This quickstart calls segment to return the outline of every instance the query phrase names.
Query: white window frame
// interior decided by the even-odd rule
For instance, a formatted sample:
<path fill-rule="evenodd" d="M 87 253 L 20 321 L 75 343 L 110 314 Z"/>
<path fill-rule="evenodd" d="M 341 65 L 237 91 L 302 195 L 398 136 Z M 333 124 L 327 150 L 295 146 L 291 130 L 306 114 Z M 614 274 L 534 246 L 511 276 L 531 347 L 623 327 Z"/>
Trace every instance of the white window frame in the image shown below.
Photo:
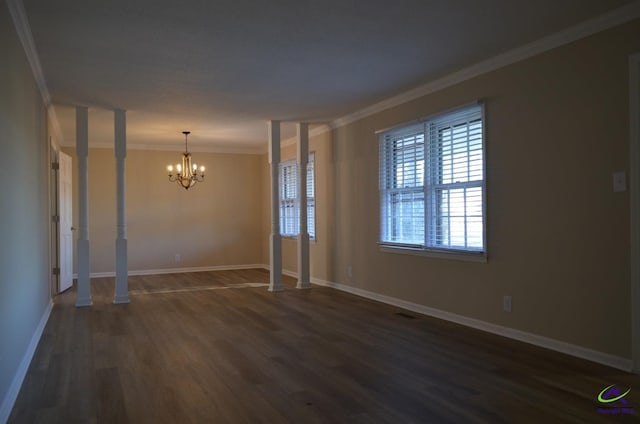
<path fill-rule="evenodd" d="M 279 164 L 280 215 L 280 230 L 281 236 L 289 238 L 297 238 L 299 235 L 299 214 L 298 165 L 296 158 L 290 160 L 284 161 Z M 307 225 L 310 240 L 316 240 L 315 203 L 315 153 L 310 151 L 307 166 Z"/>
<path fill-rule="evenodd" d="M 487 262 L 486 199 L 486 122 L 483 102 L 477 102 L 453 110 L 379 132 L 380 164 L 380 227 L 379 242 L 382 252 L 402 253 L 440 258 Z M 442 137 L 447 128 L 464 125 L 474 131 L 462 136 L 467 148 L 465 159 L 467 168 L 467 180 L 443 182 L 439 174 L 446 158 L 452 163 L 453 154 L 445 155 L 441 153 L 446 143 Z M 453 234 L 443 222 L 444 217 L 449 218 L 443 208 L 437 209 L 437 193 L 450 193 L 455 192 L 462 193 L 464 208 L 464 245 L 452 245 Z M 481 210 L 481 216 L 468 214 L 472 200 Z M 481 225 L 481 244 L 476 236 Z M 478 143 L 478 136 L 481 140 L 481 148 L 472 145 Z M 476 231 L 467 229 L 474 224 Z M 482 162 L 478 166 L 478 154 Z M 478 134 L 478 119 L 480 125 Z"/>

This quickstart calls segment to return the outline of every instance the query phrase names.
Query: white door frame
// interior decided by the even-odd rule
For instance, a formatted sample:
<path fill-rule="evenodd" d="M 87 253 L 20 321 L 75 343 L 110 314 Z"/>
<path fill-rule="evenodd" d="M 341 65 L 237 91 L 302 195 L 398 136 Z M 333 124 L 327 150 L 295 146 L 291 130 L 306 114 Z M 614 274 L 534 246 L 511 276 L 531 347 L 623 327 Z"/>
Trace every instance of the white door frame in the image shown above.
<path fill-rule="evenodd" d="M 59 165 L 58 176 L 58 192 L 57 213 L 59 217 L 58 234 L 58 266 L 60 270 L 58 281 L 58 291 L 59 293 L 71 288 L 72 284 L 73 262 L 72 208 L 72 160 L 70 156 L 61 151 L 58 151 L 58 161 Z"/>
<path fill-rule="evenodd" d="M 54 166 L 58 161 L 58 154 L 59 150 L 57 146 L 50 137 L 49 150 L 49 161 L 50 183 L 49 192 L 50 206 L 49 213 L 50 221 L 49 219 L 50 249 L 50 293 L 52 297 L 58 293 L 59 276 L 55 271 L 59 265 L 59 224 L 54 217 L 58 215 L 58 173 Z"/>
<path fill-rule="evenodd" d="M 50 290 L 52 297 L 71 287 L 72 283 L 71 277 L 73 270 L 73 252 L 63 252 L 62 243 L 63 245 L 63 225 L 67 226 L 67 233 L 71 228 L 72 217 L 69 215 L 69 221 L 65 222 L 62 212 L 62 195 L 60 185 L 62 181 L 61 177 L 60 160 L 63 154 L 70 160 L 71 158 L 62 152 L 59 146 L 50 139 L 49 155 L 51 167 L 50 182 L 50 261 L 51 265 L 50 284 Z M 69 213 L 71 214 L 72 205 L 68 204 Z M 70 163 L 67 172 L 72 173 Z M 62 274 L 65 269 L 67 270 L 66 275 Z M 63 263 L 66 257 L 68 263 Z M 73 192 L 69 189 L 69 193 Z"/>
<path fill-rule="evenodd" d="M 633 369 L 633 373 L 640 374 L 640 52 L 630 56 L 629 65 L 630 72 L 629 79 L 630 101 L 629 107 L 630 115 L 630 159 L 629 163 L 630 169 L 629 185 L 630 189 L 630 229 L 631 233 L 630 260 L 632 322 L 631 328 L 632 332 L 631 336 Z"/>

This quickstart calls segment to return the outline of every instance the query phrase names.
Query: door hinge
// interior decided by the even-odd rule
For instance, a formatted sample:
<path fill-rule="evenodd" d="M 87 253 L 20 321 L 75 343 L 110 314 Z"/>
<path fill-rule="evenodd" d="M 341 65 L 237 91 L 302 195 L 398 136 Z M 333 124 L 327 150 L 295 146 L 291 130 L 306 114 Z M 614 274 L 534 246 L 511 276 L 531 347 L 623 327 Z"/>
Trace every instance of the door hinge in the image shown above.
<path fill-rule="evenodd" d="M 59 223 L 60 221 L 60 216 L 58 215 L 53 215 L 52 218 L 52 222 L 55 223 Z"/>
<path fill-rule="evenodd" d="M 55 275 L 60 275 L 60 268 L 58 267 L 54 267 L 52 270 L 52 274 Z"/>
<path fill-rule="evenodd" d="M 52 169 L 55 170 L 59 170 L 60 164 L 59 166 L 59 162 L 53 162 L 52 165 Z"/>

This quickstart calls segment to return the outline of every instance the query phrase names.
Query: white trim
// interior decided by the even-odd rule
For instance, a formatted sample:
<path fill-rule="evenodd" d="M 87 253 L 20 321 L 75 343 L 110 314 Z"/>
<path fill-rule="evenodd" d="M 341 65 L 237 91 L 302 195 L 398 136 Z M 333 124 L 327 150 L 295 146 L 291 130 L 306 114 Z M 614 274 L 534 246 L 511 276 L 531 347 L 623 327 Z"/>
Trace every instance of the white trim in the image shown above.
<path fill-rule="evenodd" d="M 472 328 L 523 342 L 608 366 L 625 371 L 630 371 L 632 367 L 632 360 L 583 347 L 558 340 L 519 330 L 460 315 L 381 294 L 343 284 L 311 277 L 311 283 L 317 285 L 335 289 L 362 297 L 394 306 L 414 312 L 463 325 Z M 289 270 L 283 270 L 283 274 L 297 278 L 297 273 Z M 268 270 L 268 265 L 261 266 Z"/>
<path fill-rule="evenodd" d="M 310 131 L 310 136 L 318 135 L 346 125 L 366 117 L 484 74 L 526 59 L 588 36 L 625 23 L 640 17 L 640 2 L 636 1 L 569 28 L 485 60 L 453 73 L 384 100 L 315 128 Z M 51 100 L 25 11 L 21 0 L 6 0 L 12 18 L 43 99 L 56 135 L 61 146 L 67 147 L 74 146 L 66 144 Z M 201 149 L 191 149 L 195 152 L 233 153 L 246 154 L 265 154 L 268 150 L 263 146 L 240 148 L 228 147 L 205 147 Z M 182 151 L 177 146 L 131 144 L 130 150 L 149 150 Z M 111 143 L 93 143 L 90 148 L 112 148 Z M 295 143 L 295 136 L 281 142 L 281 148 Z"/>
<path fill-rule="evenodd" d="M 482 263 L 487 263 L 487 256 L 485 252 L 475 252 L 471 251 L 467 252 L 463 251 L 450 251 L 442 250 L 442 251 L 417 248 L 409 248 L 409 247 L 380 244 L 379 247 L 379 251 L 384 253 L 399 254 L 427 257 L 440 259 Z"/>
<path fill-rule="evenodd" d="M 629 182 L 630 192 L 630 273 L 632 320 L 631 326 L 632 330 L 631 337 L 633 364 L 633 371 L 640 375 L 640 217 L 640 109 L 640 52 L 630 56 L 629 63 L 630 75 L 629 79 L 630 101 L 630 158 L 629 162 L 630 170 Z"/>
<path fill-rule="evenodd" d="M 45 107 L 51 106 L 51 96 L 47 87 L 43 71 L 35 45 L 30 27 L 25 9 L 21 0 L 6 0 L 7 5 L 16 29 L 17 34 L 20 39 L 28 61 L 32 70 L 35 81 L 40 91 Z"/>
<path fill-rule="evenodd" d="M 209 153 L 232 154 L 242 154 L 259 155 L 266 154 L 266 150 L 262 147 L 244 147 L 210 146 L 190 146 L 189 151 L 193 153 Z M 145 144 L 127 143 L 127 151 L 137 150 L 146 151 L 160 151 L 181 152 L 185 151 L 183 146 L 169 144 L 164 145 L 158 144 Z M 94 142 L 89 144 L 89 149 L 114 149 L 114 144 L 107 142 Z M 76 147 L 72 144 L 64 144 L 63 147 Z"/>
<path fill-rule="evenodd" d="M 391 305 L 425 315 L 445 320 L 476 329 L 527 343 L 616 368 L 621 370 L 628 371 L 632 369 L 633 362 L 629 359 L 613 355 L 531 333 L 456 314 L 358 288 L 312 277 L 311 284 L 332 288 L 359 296 Z M 265 264 L 251 264 L 246 265 L 196 267 L 174 268 L 130 271 L 128 275 L 147 275 L 192 272 L 249 269 L 259 268 L 269 270 L 269 266 Z M 107 277 L 114 277 L 116 272 L 105 272 L 101 273 L 92 273 L 90 278 Z M 291 270 L 283 269 L 282 274 L 294 278 L 298 277 L 298 273 Z"/>
<path fill-rule="evenodd" d="M 236 270 L 262 268 L 268 269 L 268 266 L 261 264 L 248 264 L 244 265 L 234 265 L 212 266 L 191 267 L 171 268 L 150 269 L 140 270 L 130 270 L 128 273 L 129 276 L 147 275 L 158 275 L 163 274 L 184 273 L 198 272 L 211 271 L 215 271 Z M 116 275 L 115 271 L 111 271 L 107 272 L 94 272 L 90 274 L 90 278 L 94 278 L 115 277 Z M 77 273 L 74 273 L 72 278 L 77 279 Z"/>
<path fill-rule="evenodd" d="M 411 302 L 338 283 L 312 278 L 311 283 L 318 285 L 333 288 L 369 299 L 381 302 L 418 313 L 452 322 L 483 331 L 520 341 L 602 364 L 626 371 L 631 370 L 631 360 L 601 352 L 527 332 L 471 318 Z"/>
<path fill-rule="evenodd" d="M 52 128 L 53 133 L 55 136 L 55 143 L 57 146 L 58 150 L 60 150 L 63 142 L 64 142 L 64 136 L 59 123 L 55 109 L 54 105 L 49 105 L 47 108 L 48 118 Z"/>
<path fill-rule="evenodd" d="M 282 269 L 282 274 L 293 278 L 298 278 L 298 273 L 295 271 L 284 269 Z M 262 264 L 255 266 L 261 268 L 262 268 L 268 271 L 270 270 L 270 269 L 268 264 Z"/>
<path fill-rule="evenodd" d="M 636 1 L 609 12 L 581 23 L 577 25 L 485 60 L 413 89 L 391 97 L 355 112 L 332 121 L 329 125 L 333 128 L 341 127 L 371 115 L 408 102 L 454 85 L 537 55 L 588 36 L 625 23 L 640 17 L 640 2 Z"/>
<path fill-rule="evenodd" d="M 309 129 L 309 139 L 314 136 L 316 136 L 330 131 L 334 128 L 329 124 L 321 124 L 317 126 L 316 125 L 313 129 Z M 281 142 L 281 148 L 293 145 L 297 143 L 297 136 L 293 136 Z"/>
<path fill-rule="evenodd" d="M 486 118 L 485 113 L 485 106 L 486 102 L 483 98 L 478 100 L 466 103 L 446 109 L 446 110 L 433 113 L 429 115 L 416 119 L 405 122 L 402 122 L 383 129 L 375 130 L 374 134 L 379 135 L 383 135 L 386 133 L 405 133 L 405 129 L 410 127 L 415 128 L 423 127 L 423 124 L 438 120 L 445 119 L 455 114 L 465 114 L 468 109 L 476 108 L 480 108 L 482 112 L 481 116 L 484 124 Z"/>
<path fill-rule="evenodd" d="M 8 421 L 12 410 L 18 395 L 43 332 L 47 323 L 54 303 L 50 300 L 44 311 L 40 321 L 33 334 L 26 351 L 19 365 L 9 388 L 0 406 L 0 423 L 4 423 Z"/>
<path fill-rule="evenodd" d="M 282 272 L 283 275 L 289 276 L 293 278 L 298 278 L 298 273 L 295 271 L 283 269 Z M 268 265 L 264 265 L 265 269 L 269 269 Z"/>
<path fill-rule="evenodd" d="M 43 71 L 35 45 L 25 9 L 21 0 L 6 0 L 7 5 L 26 56 L 31 68 L 35 80 L 48 113 L 48 117 L 58 144 L 61 145 L 64 140 L 63 134 L 54 108 L 52 104 L 51 96 L 47 86 Z"/>

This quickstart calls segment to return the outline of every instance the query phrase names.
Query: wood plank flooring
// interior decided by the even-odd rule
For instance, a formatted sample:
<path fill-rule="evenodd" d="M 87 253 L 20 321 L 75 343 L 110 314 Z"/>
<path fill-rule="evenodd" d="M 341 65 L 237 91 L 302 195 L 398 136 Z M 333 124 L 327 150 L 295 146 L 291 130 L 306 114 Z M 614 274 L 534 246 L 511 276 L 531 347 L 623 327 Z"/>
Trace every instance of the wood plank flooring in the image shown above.
<path fill-rule="evenodd" d="M 448 423 L 559 423 L 640 422 L 640 377 L 586 361 L 406 311 L 327 288 L 296 290 L 292 279 L 285 277 L 285 292 L 267 292 L 268 274 L 264 269 L 130 277 L 131 304 L 112 305 L 114 278 L 92 279 L 93 307 L 75 309 L 75 291 L 56 296 L 54 307 L 8 423 Z M 631 388 L 625 408 L 634 408 L 636 413 L 611 417 L 598 412 L 597 394 L 610 383 Z"/>

